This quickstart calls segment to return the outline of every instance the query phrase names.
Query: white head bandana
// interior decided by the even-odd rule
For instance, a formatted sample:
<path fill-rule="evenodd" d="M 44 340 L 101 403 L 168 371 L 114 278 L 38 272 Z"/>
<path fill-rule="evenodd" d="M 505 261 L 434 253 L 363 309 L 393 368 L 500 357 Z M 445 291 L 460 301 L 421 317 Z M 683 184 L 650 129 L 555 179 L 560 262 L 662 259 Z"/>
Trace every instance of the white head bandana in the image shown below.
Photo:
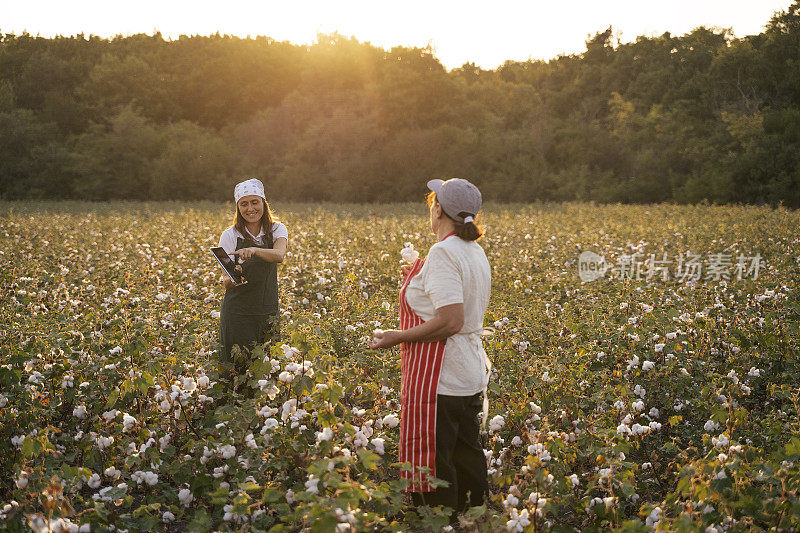
<path fill-rule="evenodd" d="M 236 184 L 234 191 L 235 204 L 243 197 L 253 195 L 258 196 L 266 200 L 263 183 L 260 180 L 253 178 Z"/>

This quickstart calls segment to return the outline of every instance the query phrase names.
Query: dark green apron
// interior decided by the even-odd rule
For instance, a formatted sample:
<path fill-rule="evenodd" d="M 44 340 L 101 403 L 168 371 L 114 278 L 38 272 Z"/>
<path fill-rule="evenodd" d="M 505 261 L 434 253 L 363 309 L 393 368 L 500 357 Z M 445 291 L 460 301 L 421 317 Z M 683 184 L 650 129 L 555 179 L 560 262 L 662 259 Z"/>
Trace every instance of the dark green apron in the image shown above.
<path fill-rule="evenodd" d="M 220 360 L 224 363 L 234 363 L 238 373 L 244 373 L 249 365 L 249 353 L 254 344 L 261 344 L 275 339 L 278 331 L 278 318 L 279 314 L 277 276 L 277 263 L 265 261 L 258 257 L 254 256 L 242 263 L 243 274 L 248 283 L 229 288 L 225 293 L 221 311 L 220 332 L 221 353 Z M 259 246 L 250 238 L 237 238 L 236 250 L 250 247 L 273 248 L 273 238 L 271 232 L 264 235 L 265 241 L 264 246 Z M 233 361 L 232 352 L 233 345 L 238 345 L 244 356 L 241 361 Z"/>

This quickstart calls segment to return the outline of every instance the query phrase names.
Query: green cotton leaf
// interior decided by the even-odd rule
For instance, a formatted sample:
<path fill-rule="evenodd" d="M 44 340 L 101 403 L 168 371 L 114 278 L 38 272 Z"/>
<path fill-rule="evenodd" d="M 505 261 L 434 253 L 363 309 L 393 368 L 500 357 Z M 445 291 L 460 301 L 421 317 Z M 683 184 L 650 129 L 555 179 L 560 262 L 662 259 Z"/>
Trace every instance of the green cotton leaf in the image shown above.
<path fill-rule="evenodd" d="M 110 394 L 105 406 L 106 411 L 112 408 L 113 408 L 117 401 L 119 396 L 119 392 L 118 390 L 114 390 Z"/>
<path fill-rule="evenodd" d="M 211 521 L 207 512 L 205 509 L 198 509 L 194 514 L 191 521 L 186 528 L 189 533 L 205 533 L 211 529 Z"/>
<path fill-rule="evenodd" d="M 797 437 L 793 437 L 787 445 L 786 443 L 785 450 L 788 455 L 800 455 L 800 441 Z"/>
<path fill-rule="evenodd" d="M 361 462 L 368 471 L 376 470 L 378 464 L 381 460 L 381 457 L 373 452 L 366 450 L 360 450 L 358 453 Z"/>

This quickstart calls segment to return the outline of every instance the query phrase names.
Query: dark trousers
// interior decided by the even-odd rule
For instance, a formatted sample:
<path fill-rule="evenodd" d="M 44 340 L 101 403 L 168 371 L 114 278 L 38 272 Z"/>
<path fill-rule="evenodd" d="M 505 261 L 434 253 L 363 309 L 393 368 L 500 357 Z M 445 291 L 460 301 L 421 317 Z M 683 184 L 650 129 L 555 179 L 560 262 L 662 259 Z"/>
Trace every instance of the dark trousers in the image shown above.
<path fill-rule="evenodd" d="M 460 513 L 469 507 L 482 505 L 488 492 L 488 486 L 486 460 L 479 438 L 479 429 L 478 414 L 482 409 L 482 392 L 472 396 L 457 396 L 437 395 L 436 437 L 436 477 L 449 482 L 449 487 L 438 487 L 434 492 L 411 493 L 415 505 L 446 506 Z"/>

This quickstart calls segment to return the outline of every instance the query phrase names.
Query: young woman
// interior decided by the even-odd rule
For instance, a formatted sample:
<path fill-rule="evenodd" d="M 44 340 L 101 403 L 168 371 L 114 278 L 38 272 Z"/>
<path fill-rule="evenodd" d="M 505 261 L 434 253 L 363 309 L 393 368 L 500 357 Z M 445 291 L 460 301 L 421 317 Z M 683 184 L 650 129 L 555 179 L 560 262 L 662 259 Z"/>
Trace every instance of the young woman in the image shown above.
<path fill-rule="evenodd" d="M 482 504 L 488 491 L 486 461 L 479 439 L 478 415 L 483 405 L 481 397 L 488 381 L 488 361 L 480 337 L 490 294 L 491 272 L 485 253 L 477 241 L 484 231 L 474 223 L 482 202 L 480 190 L 464 179 L 430 180 L 428 199 L 431 230 L 440 241 L 433 245 L 424 261 L 419 259 L 409 268 L 402 269 L 404 279 L 400 293 L 400 330 L 376 331 L 370 347 L 374 349 L 389 348 L 401 343 L 401 399 L 400 462 L 412 463 L 413 472 L 400 474 L 411 481 L 410 491 L 416 504 L 443 505 L 458 511 Z M 449 482 L 449 487 L 432 488 L 420 467 L 428 467 L 432 475 Z"/>
<path fill-rule="evenodd" d="M 281 263 L 285 257 L 288 240 L 288 232 L 286 226 L 276 220 L 267 202 L 262 182 L 257 179 L 249 179 L 236 185 L 234 192 L 236 208 L 233 225 L 221 234 L 219 244 L 232 258 L 241 263 L 240 268 L 247 283 L 236 287 L 228 278 L 224 278 L 225 294 L 221 310 L 220 338 L 221 348 L 220 361 L 227 366 L 233 364 L 232 372 L 243 375 L 250 361 L 246 357 L 254 344 L 266 342 L 278 334 L 279 307 L 278 302 L 277 263 Z M 245 356 L 241 360 L 233 361 L 231 349 L 237 344 Z"/>

